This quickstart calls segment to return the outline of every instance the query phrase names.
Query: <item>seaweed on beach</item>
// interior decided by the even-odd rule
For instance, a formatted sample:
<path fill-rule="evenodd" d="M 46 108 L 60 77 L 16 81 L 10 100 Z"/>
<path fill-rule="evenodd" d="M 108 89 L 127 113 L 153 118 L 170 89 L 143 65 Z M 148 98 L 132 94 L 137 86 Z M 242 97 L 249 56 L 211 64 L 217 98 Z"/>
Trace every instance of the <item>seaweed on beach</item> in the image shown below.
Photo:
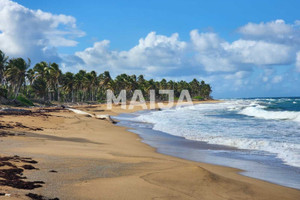
<path fill-rule="evenodd" d="M 14 136 L 16 135 L 13 133 L 7 132 L 5 131 L 1 131 L 0 133 L 0 137 Z"/>
<path fill-rule="evenodd" d="M 29 193 L 25 195 L 33 200 L 59 200 L 59 198 L 51 198 L 51 199 L 44 197 L 44 196 L 32 193 Z"/>
<path fill-rule="evenodd" d="M 66 107 L 62 105 L 61 107 L 55 107 L 45 108 L 39 109 L 34 112 L 39 113 L 43 113 L 58 112 L 63 111 L 70 112 L 64 108 Z"/>
<path fill-rule="evenodd" d="M 0 131 L 0 137 L 16 136 L 26 135 L 23 133 L 14 133 L 6 131 Z"/>
<path fill-rule="evenodd" d="M 40 170 L 32 165 L 33 164 L 39 163 L 38 162 L 30 158 L 26 157 L 22 157 L 15 155 L 16 156 L 6 157 L 1 157 L 0 155 L 0 167 L 1 167 L 7 166 L 6 167 L 2 169 L 0 168 L 0 186 L 7 186 L 18 189 L 31 190 L 41 187 L 45 184 L 43 181 L 26 181 L 27 177 L 23 176 L 23 172 L 26 170 Z M 48 198 L 44 196 L 37 194 L 31 193 L 26 194 L 26 196 L 33 200 L 59 200 L 59 198 Z M 19 163 L 18 165 L 25 163 L 25 164 L 19 167 L 15 164 L 13 163 Z M 6 194 L 4 193 L 0 193 L 0 196 L 5 196 Z M 27 164 L 26 163 L 30 163 L 32 164 Z"/>
<path fill-rule="evenodd" d="M 3 129 L 3 128 L 10 129 L 14 128 L 12 125 L 8 124 L 1 124 L 0 122 L 0 128 Z"/>
<path fill-rule="evenodd" d="M 35 161 L 29 158 L 23 158 L 18 156 L 14 156 L 12 157 L 0 157 L 0 167 L 6 166 L 10 168 L 8 168 L 0 169 L 0 186 L 8 186 L 14 188 L 20 189 L 31 190 L 37 188 L 42 187 L 43 181 L 25 181 L 25 179 L 27 179 L 23 174 L 25 168 L 31 168 L 38 169 L 32 166 L 31 167 L 24 165 L 23 164 L 23 168 L 19 167 L 12 163 L 13 162 L 24 162 L 37 163 L 37 161 Z"/>
<path fill-rule="evenodd" d="M 27 129 L 33 131 L 41 131 L 44 129 L 37 127 L 29 127 L 25 125 L 20 122 L 15 122 L 13 125 L 13 122 L 9 122 L 12 124 L 2 124 L 0 121 L 0 129 L 11 129 L 18 128 Z M 0 137 L 8 136 L 12 136 L 16 134 L 12 134 L 7 132 L 1 131 L 0 133 Z"/>
<path fill-rule="evenodd" d="M 16 122 L 15 125 L 15 127 L 27 129 L 34 131 L 38 131 L 38 130 L 42 131 L 44 129 L 40 128 L 34 128 L 26 126 L 19 122 Z"/>
<path fill-rule="evenodd" d="M 46 109 L 45 108 L 42 112 L 41 108 L 40 110 L 32 110 L 20 109 L 10 108 L 6 108 L 8 109 L 4 109 L 0 110 L 0 116 L 3 115 L 21 116 L 42 116 L 47 117 L 50 115 L 45 113 L 47 113 Z"/>
<path fill-rule="evenodd" d="M 22 168 L 25 169 L 30 170 L 34 170 L 32 169 L 38 170 L 38 168 L 33 167 L 35 166 L 30 165 L 26 164 L 28 165 L 23 165 Z"/>

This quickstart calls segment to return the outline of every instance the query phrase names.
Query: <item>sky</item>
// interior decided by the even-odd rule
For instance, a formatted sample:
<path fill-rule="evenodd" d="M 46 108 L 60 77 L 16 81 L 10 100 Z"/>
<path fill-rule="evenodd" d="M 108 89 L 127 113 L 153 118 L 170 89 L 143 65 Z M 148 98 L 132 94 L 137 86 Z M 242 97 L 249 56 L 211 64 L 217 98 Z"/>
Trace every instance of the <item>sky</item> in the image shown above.
<path fill-rule="evenodd" d="M 33 67 L 39 61 L 57 62 L 64 72 L 69 71 L 76 73 L 80 68 L 89 71 L 94 70 L 99 73 L 108 70 L 114 76 L 122 73 L 135 74 L 144 74 L 146 78 L 190 81 L 194 78 L 204 80 L 212 85 L 213 92 L 212 96 L 216 98 L 263 97 L 300 96 L 300 1 L 294 0 L 242 0 L 213 0 L 209 1 L 193 0 L 150 0 L 146 1 L 142 0 L 87 0 L 83 1 L 75 0 L 18 0 L 14 1 L 6 0 L 0 0 L 0 49 L 11 57 L 31 58 Z"/>

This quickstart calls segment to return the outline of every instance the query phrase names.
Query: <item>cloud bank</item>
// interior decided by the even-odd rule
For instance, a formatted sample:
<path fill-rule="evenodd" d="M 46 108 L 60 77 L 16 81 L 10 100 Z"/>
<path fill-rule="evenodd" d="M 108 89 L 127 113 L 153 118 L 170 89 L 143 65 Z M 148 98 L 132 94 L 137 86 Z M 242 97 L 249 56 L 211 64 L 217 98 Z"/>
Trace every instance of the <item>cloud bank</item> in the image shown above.
<path fill-rule="evenodd" d="M 198 29 L 190 31 L 190 41 L 181 41 L 178 34 L 175 33 L 170 36 L 159 35 L 154 32 L 149 33 L 146 37 L 139 40 L 138 44 L 127 51 L 116 51 L 110 50 L 109 45 L 110 41 L 106 40 L 94 43 L 94 46 L 74 54 L 79 57 L 84 63 L 93 68 L 110 68 L 114 70 L 137 70 L 156 75 L 166 72 L 170 75 L 175 75 L 183 69 L 193 69 L 191 75 L 195 71 L 209 73 L 225 73 L 251 70 L 255 67 L 265 67 L 279 65 L 298 65 L 299 60 L 300 44 L 299 40 L 300 36 L 298 21 L 293 24 L 287 24 L 282 20 L 277 20 L 272 22 L 256 24 L 250 23 L 237 29 L 241 35 L 240 39 L 231 42 L 219 37 L 217 33 L 209 32 L 199 33 Z"/>

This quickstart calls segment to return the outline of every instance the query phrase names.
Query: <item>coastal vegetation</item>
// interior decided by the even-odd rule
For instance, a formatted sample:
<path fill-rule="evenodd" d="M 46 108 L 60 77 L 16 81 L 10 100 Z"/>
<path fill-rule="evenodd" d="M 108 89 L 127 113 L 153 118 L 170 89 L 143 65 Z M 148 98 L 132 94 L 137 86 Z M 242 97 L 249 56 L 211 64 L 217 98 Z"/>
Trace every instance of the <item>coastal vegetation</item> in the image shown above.
<path fill-rule="evenodd" d="M 211 86 L 203 81 L 199 81 L 195 78 L 190 82 L 182 81 L 175 81 L 163 79 L 160 82 L 153 79 L 146 80 L 142 74 L 138 76 L 134 75 L 120 74 L 113 79 L 108 71 L 98 74 L 94 71 L 88 72 L 84 70 L 80 70 L 76 73 L 67 72 L 63 73 L 60 69 L 58 64 L 54 63 L 41 62 L 36 64 L 30 68 L 31 64 L 30 59 L 26 60 L 22 58 L 10 58 L 3 53 L 0 49 L 0 96 L 2 103 L 7 102 L 17 102 L 29 106 L 34 104 L 31 102 L 40 102 L 44 103 L 53 101 L 64 102 L 104 102 L 106 99 L 106 90 L 111 89 L 117 96 L 121 90 L 126 90 L 127 98 L 131 98 L 135 89 L 141 90 L 146 100 L 149 100 L 149 90 L 155 90 L 157 100 L 167 100 L 168 96 L 159 94 L 157 91 L 167 89 L 174 90 L 175 99 L 178 98 L 182 90 L 188 90 L 193 99 L 202 100 L 211 99 Z"/>

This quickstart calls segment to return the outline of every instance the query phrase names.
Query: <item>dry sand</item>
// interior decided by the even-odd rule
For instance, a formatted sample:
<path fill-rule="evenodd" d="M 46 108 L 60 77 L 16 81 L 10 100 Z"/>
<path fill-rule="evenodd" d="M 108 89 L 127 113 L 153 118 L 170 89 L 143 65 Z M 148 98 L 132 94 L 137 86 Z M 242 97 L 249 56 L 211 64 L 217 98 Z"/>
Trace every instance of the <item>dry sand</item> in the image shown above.
<path fill-rule="evenodd" d="M 141 142 L 141 140 L 136 134 L 129 132 L 123 127 L 116 126 L 108 122 L 83 115 L 79 115 L 67 110 L 50 112 L 48 116 L 20 116 L 10 115 L 0 116 L 0 123 L 15 126 L 15 122 L 19 122 L 24 126 L 18 126 L 14 128 L 4 128 L 0 130 L 8 130 L 12 133 L 25 133 L 25 135 L 0 137 L 0 157 L 17 155 L 23 157 L 30 157 L 38 162 L 35 166 L 40 170 L 27 170 L 23 173 L 31 181 L 44 181 L 43 187 L 32 190 L 26 190 L 0 186 L 0 193 L 10 193 L 10 197 L 0 196 L 0 199 L 31 199 L 24 195 L 30 192 L 43 195 L 49 199 L 57 197 L 61 199 L 96 199 L 136 199 L 140 200 L 149 199 L 196 199 L 211 200 L 226 199 L 231 200 L 236 199 L 240 200 L 259 199 L 277 200 L 300 199 L 300 190 L 293 189 L 250 178 L 237 174 L 239 170 L 231 168 L 195 162 L 185 160 L 157 153 L 155 149 Z M 105 105 L 97 106 L 82 107 L 78 108 L 89 113 L 116 115 L 123 112 L 132 112 L 140 109 L 140 106 L 130 111 L 121 109 L 120 106 L 114 106 L 112 110 L 107 110 Z M 44 130 L 33 130 L 40 127 Z M 53 173 L 51 170 L 58 171 Z"/>

